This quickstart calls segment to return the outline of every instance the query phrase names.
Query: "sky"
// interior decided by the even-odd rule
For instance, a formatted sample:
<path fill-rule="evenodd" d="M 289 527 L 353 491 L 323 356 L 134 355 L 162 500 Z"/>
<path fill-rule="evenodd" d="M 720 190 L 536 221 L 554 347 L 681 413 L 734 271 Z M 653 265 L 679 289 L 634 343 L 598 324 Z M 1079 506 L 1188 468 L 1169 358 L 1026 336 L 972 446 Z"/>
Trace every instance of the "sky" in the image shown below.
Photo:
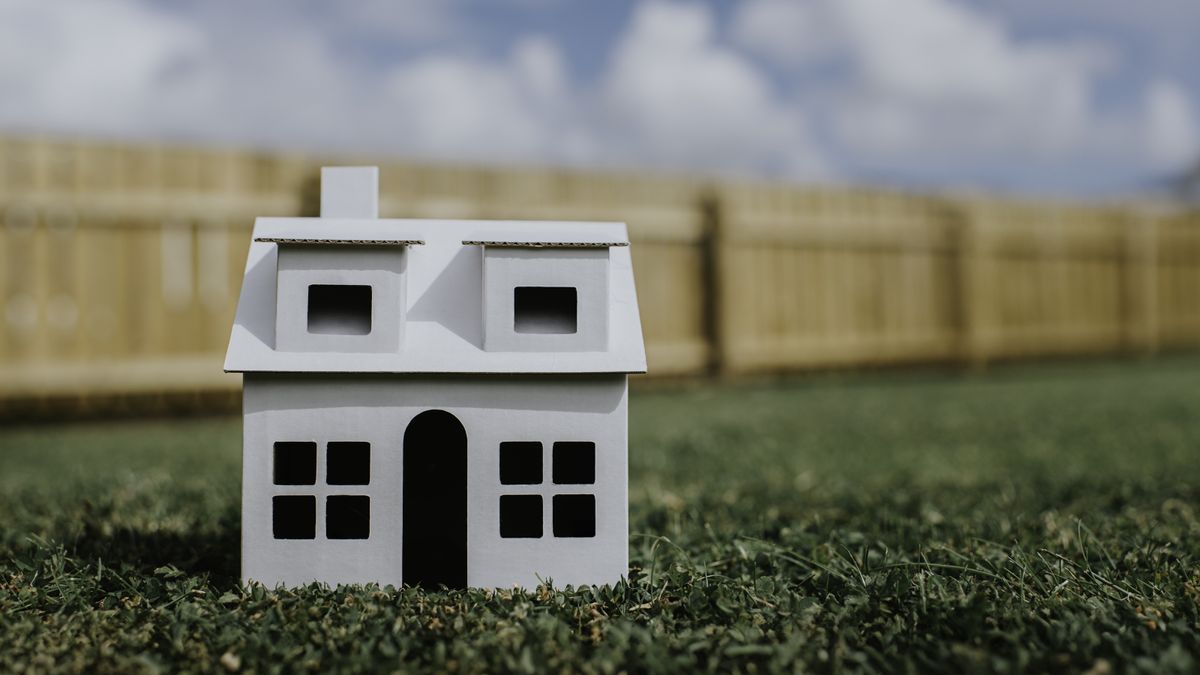
<path fill-rule="evenodd" d="M 1185 0 L 623 0 L 0 0 L 0 133 L 28 133 L 240 146 L 494 165 L 538 165 L 672 171 L 790 181 L 889 185 L 920 189 L 976 189 L 1029 194 L 1105 195 L 1145 190 L 1200 160 L 1200 1 Z"/>

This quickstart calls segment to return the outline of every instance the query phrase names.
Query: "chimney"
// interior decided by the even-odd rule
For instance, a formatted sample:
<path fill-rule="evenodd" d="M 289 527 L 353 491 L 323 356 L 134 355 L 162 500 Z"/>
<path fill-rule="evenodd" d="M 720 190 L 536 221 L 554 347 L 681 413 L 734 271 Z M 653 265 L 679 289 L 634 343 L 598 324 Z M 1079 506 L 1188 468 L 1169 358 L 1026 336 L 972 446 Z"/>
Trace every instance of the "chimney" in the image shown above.
<path fill-rule="evenodd" d="M 321 172 L 321 184 L 320 217 L 325 218 L 378 219 L 378 167 L 322 167 Z"/>

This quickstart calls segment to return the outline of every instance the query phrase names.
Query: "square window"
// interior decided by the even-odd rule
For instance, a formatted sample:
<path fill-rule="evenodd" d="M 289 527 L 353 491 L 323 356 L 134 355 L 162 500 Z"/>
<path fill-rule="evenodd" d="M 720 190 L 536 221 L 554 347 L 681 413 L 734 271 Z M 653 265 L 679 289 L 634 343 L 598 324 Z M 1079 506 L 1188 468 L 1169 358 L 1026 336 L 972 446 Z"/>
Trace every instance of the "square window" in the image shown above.
<path fill-rule="evenodd" d="M 308 290 L 308 332 L 313 334 L 366 335 L 371 333 L 372 317 L 372 296 L 371 287 L 367 285 L 309 285 Z"/>
<path fill-rule="evenodd" d="M 279 441 L 274 443 L 274 485 L 314 485 L 316 481 L 316 442 Z"/>
<path fill-rule="evenodd" d="M 369 538 L 370 522 L 370 498 L 366 496 L 341 496 L 328 496 L 326 504 L 326 522 L 327 528 L 326 535 L 327 539 L 365 539 Z"/>
<path fill-rule="evenodd" d="M 327 443 L 327 468 L 326 483 L 330 485 L 367 485 L 370 481 L 370 444 L 366 442 L 352 441 L 335 441 Z"/>
<path fill-rule="evenodd" d="M 553 499 L 553 531 L 555 537 L 595 537 L 595 499 L 593 495 L 555 495 Z"/>
<path fill-rule="evenodd" d="M 500 482 L 505 485 L 524 484 L 539 484 L 543 482 L 542 456 L 542 443 L 538 442 L 518 441 L 520 442 L 500 442 Z"/>
<path fill-rule="evenodd" d="M 554 442 L 553 447 L 553 483 L 558 484 L 595 484 L 595 442 L 573 441 L 570 442 Z"/>
<path fill-rule="evenodd" d="M 514 292 L 514 331 L 518 333 L 541 334 L 573 334 L 577 332 L 577 290 L 573 287 L 515 287 Z"/>
<path fill-rule="evenodd" d="M 505 495 L 500 497 L 500 535 L 504 538 L 542 538 L 542 497 L 538 495 Z"/>
<path fill-rule="evenodd" d="M 275 496 L 273 500 L 273 535 L 275 539 L 315 539 L 315 496 Z"/>

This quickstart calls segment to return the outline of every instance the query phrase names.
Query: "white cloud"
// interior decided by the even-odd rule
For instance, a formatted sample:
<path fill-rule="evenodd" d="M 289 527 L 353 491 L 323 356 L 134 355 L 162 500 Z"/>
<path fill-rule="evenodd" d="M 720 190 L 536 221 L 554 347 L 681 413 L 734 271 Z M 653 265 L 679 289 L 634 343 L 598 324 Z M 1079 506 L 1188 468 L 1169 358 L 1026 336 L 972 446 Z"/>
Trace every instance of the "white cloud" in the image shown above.
<path fill-rule="evenodd" d="M 563 57 L 555 44 L 543 36 L 520 39 L 505 59 L 488 61 L 460 56 L 433 56 L 398 64 L 387 77 L 383 108 L 394 112 L 386 146 L 425 156 L 697 169 L 707 171 L 769 171 L 806 176 L 825 171 L 821 159 L 808 142 L 799 109 L 787 106 L 776 97 L 768 80 L 744 57 L 715 43 L 713 17 L 707 7 L 653 1 L 640 6 L 615 48 L 602 76 L 594 86 L 569 82 Z"/>
<path fill-rule="evenodd" d="M 484 56 L 479 50 L 429 47 L 430 39 L 447 40 L 452 30 L 443 3 L 367 0 L 337 11 L 316 0 L 257 3 L 240 12 L 207 2 L 180 7 L 135 0 L 45 2 L 13 0 L 0 8 L 0 125 L 135 136 L 146 135 L 288 147 L 393 153 L 440 159 L 572 163 L 811 174 L 823 166 L 807 137 L 799 107 L 783 103 L 766 77 L 745 56 L 716 43 L 712 11 L 701 5 L 652 2 L 640 6 L 614 48 L 605 71 L 592 82 L 572 82 L 560 47 L 546 36 L 521 36 L 501 58 Z M 383 56 L 368 53 L 381 44 Z M 471 43 L 469 30 L 459 42 Z"/>
<path fill-rule="evenodd" d="M 1051 159 L 1076 151 L 1087 138 L 1093 80 L 1102 63 L 1096 51 L 1083 45 L 1017 42 L 995 20 L 942 0 L 909 0 L 899 12 L 896 5 L 878 0 L 850 0 L 843 4 L 862 78 L 861 85 L 866 102 L 849 110 L 841 131 L 843 139 L 863 152 L 925 152 L 937 155 L 1010 158 Z M 904 137 L 883 136 L 871 124 L 872 116 L 853 114 L 873 107 L 906 122 Z"/>
<path fill-rule="evenodd" d="M 785 0 L 748 0 L 740 6 L 731 25 L 734 41 L 791 73 L 833 140 L 838 155 L 854 163 L 901 174 L 924 174 L 952 180 L 956 171 L 965 177 L 1005 172 L 1019 177 L 1022 169 L 1083 167 L 1096 162 L 1120 163 L 1126 171 L 1152 170 L 1196 153 L 1195 116 L 1183 89 L 1156 84 L 1147 95 L 1145 109 L 1107 110 L 1097 102 L 1099 85 L 1117 64 L 1116 50 L 1103 42 L 1075 39 L 1034 39 L 1017 37 L 1003 19 L 979 7 L 951 0 L 816 0 L 802 3 Z M 807 85 L 814 73 L 833 68 L 841 75 L 831 82 Z"/>
<path fill-rule="evenodd" d="M 0 6 L 0 122 L 7 125 L 106 133 L 120 132 L 152 121 L 162 125 L 207 103 L 215 85 L 204 35 L 187 24 L 129 2 L 94 3 L 87 0 L 64 0 L 51 7 L 38 0 L 11 0 Z"/>
<path fill-rule="evenodd" d="M 561 36 L 533 35 L 517 27 L 499 41 L 459 3 L 422 0 L 362 0 L 342 6 L 319 0 L 262 0 L 233 7 L 226 3 L 170 3 L 159 0 L 0 0 L 0 127 L 404 155 L 440 159 L 671 168 L 808 177 L 863 171 L 944 183 L 1017 177 L 1017 183 L 1106 172 L 1134 177 L 1174 170 L 1200 153 L 1200 121 L 1187 77 L 1163 73 L 1127 88 L 1116 105 L 1106 77 L 1129 69 L 1107 42 L 1021 37 L 992 6 L 945 0 L 745 0 L 735 7 L 730 24 L 721 27 L 711 6 L 688 0 L 642 0 L 584 80 L 580 78 L 578 49 Z"/>
<path fill-rule="evenodd" d="M 1165 170 L 1178 170 L 1195 161 L 1200 150 L 1200 130 L 1196 111 L 1185 91 L 1177 84 L 1171 81 L 1160 80 L 1153 82 L 1146 93 L 1145 114 L 1146 147 L 1153 164 Z"/>
<path fill-rule="evenodd" d="M 824 2 L 804 2 L 792 0 L 750 0 L 741 3 L 732 17 L 731 32 L 737 42 L 749 51 L 786 65 L 796 65 L 824 58 L 837 51 L 846 36 L 838 34 L 837 7 Z"/>
<path fill-rule="evenodd" d="M 636 8 L 630 28 L 618 42 L 601 91 L 602 111 L 611 130 L 607 135 L 608 150 L 632 159 L 661 166 L 712 167 L 740 170 L 768 168 L 794 175 L 825 174 L 824 161 L 808 138 L 800 108 L 786 105 L 775 93 L 768 79 L 744 56 L 715 42 L 712 14 L 701 5 L 650 1 Z"/>
<path fill-rule="evenodd" d="M 870 159 L 912 158 L 916 152 L 927 161 L 943 156 L 1055 156 L 1078 146 L 1087 130 L 1092 81 L 1105 63 L 1098 49 L 1086 45 L 1019 42 L 1011 37 L 998 20 L 947 0 L 824 0 L 806 5 L 804 13 L 783 11 L 787 0 L 750 0 L 735 23 L 738 40 L 795 68 L 830 59 L 846 63 L 850 72 L 830 93 L 835 109 L 830 115 L 833 132 L 849 151 Z M 805 35 L 820 35 L 825 44 L 821 51 L 787 51 L 788 22 Z"/>
<path fill-rule="evenodd" d="M 353 3 L 353 10 L 333 12 L 326 3 L 255 5 L 235 14 L 201 3 L 190 16 L 138 0 L 65 0 L 54 4 L 33 0 L 16 0 L 0 5 L 0 124 L 9 127 L 128 136 L 148 135 L 277 146 L 356 151 L 389 151 L 459 159 L 538 158 L 548 145 L 538 122 L 538 106 L 563 95 L 564 78 L 560 55 L 548 41 L 532 39 L 519 42 L 511 59 L 494 64 L 480 58 L 434 54 L 379 65 L 346 48 L 350 35 L 422 43 L 449 30 L 438 12 L 417 10 L 435 5 L 410 1 Z"/>
<path fill-rule="evenodd" d="M 520 42 L 507 62 L 492 63 L 466 58 L 432 56 L 397 66 L 385 81 L 383 107 L 392 118 L 385 146 L 426 156 L 492 160 L 511 159 L 530 160 L 556 158 L 554 139 L 559 130 L 555 117 L 565 93 L 560 56 L 552 45 L 540 38 Z"/>
<path fill-rule="evenodd" d="M 543 36 L 535 36 L 519 40 L 512 52 L 512 63 L 521 79 L 528 85 L 529 91 L 537 100 L 538 104 L 554 106 L 560 103 L 567 96 L 569 84 L 566 75 L 562 56 L 554 43 Z"/>

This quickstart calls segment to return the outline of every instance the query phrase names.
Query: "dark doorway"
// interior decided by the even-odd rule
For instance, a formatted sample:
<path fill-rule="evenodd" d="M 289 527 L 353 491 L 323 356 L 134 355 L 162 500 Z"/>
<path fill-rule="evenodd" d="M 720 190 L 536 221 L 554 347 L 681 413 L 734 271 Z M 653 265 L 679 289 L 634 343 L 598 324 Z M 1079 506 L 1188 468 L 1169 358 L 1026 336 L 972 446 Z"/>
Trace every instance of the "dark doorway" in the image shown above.
<path fill-rule="evenodd" d="M 443 585 L 450 588 L 465 588 L 467 580 L 466 540 L 467 536 L 467 440 L 465 429 L 455 416 L 443 410 L 430 410 L 417 415 L 409 424 L 404 435 L 403 460 L 403 557 L 402 581 L 408 585 L 434 589 Z"/>

